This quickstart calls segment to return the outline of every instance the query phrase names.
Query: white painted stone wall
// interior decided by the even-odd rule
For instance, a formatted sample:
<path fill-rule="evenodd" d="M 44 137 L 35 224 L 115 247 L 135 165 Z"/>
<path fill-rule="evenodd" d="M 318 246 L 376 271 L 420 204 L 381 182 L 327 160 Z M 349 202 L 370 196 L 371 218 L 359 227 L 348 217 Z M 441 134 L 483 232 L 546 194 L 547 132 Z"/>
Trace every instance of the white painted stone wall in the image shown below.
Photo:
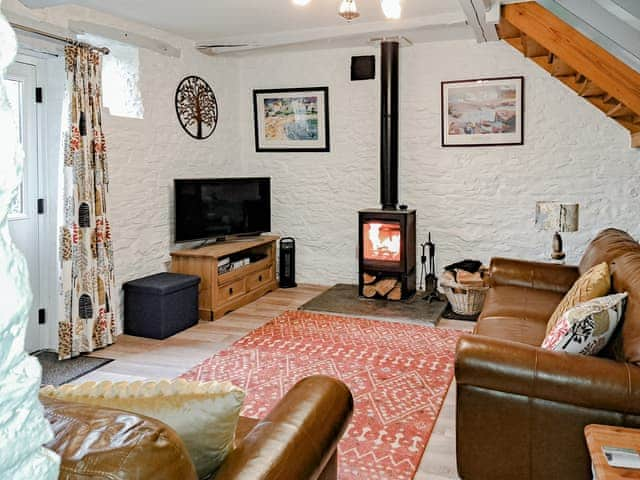
<path fill-rule="evenodd" d="M 223 176 L 232 172 L 237 161 L 238 142 L 237 111 L 237 78 L 235 60 L 226 58 L 210 58 L 196 52 L 193 41 L 85 8 L 67 6 L 36 10 L 25 9 L 17 0 L 5 0 L 3 7 L 14 13 L 66 27 L 69 20 L 86 21 L 131 31 L 167 42 L 183 51 L 180 58 L 169 57 L 140 48 L 140 86 L 144 107 L 144 119 L 136 119 L 118 117 L 105 114 L 103 119 L 109 154 L 110 184 L 109 215 L 114 236 L 116 278 L 119 286 L 126 281 L 166 270 L 173 245 L 172 183 L 174 178 L 207 177 Z M 215 132 L 209 139 L 202 141 L 194 140 L 183 131 L 177 120 L 174 104 L 175 89 L 182 78 L 191 74 L 199 75 L 208 81 L 216 93 L 219 107 L 219 123 Z"/>
<path fill-rule="evenodd" d="M 536 200 L 559 200 L 581 203 L 581 231 L 564 235 L 569 262 L 577 262 L 586 244 L 602 227 L 617 226 L 640 238 L 640 150 L 630 149 L 627 132 L 505 43 L 477 44 L 473 41 L 453 41 L 419 45 L 401 49 L 400 200 L 418 211 L 418 243 L 425 242 L 429 231 L 438 247 L 437 267 L 469 257 L 487 261 L 493 256 L 544 259 L 550 251 L 552 232 L 537 232 L 534 225 Z M 297 281 L 323 283 L 357 281 L 357 209 L 379 205 L 379 81 L 349 82 L 350 55 L 376 53 L 376 48 L 353 49 L 254 55 L 243 58 L 240 63 L 242 111 L 239 122 L 245 172 L 252 175 L 270 175 L 273 179 L 273 231 L 296 237 L 298 250 Z M 512 147 L 441 148 L 440 143 L 440 81 L 511 75 L 525 75 L 525 146 Z M 328 154 L 302 153 L 256 153 L 253 144 L 251 89 L 258 88 L 313 86 L 330 86 L 332 151 Z"/>
<path fill-rule="evenodd" d="M 173 178 L 268 175 L 273 179 L 273 231 L 296 237 L 298 282 L 328 283 L 357 281 L 356 229 L 357 209 L 377 206 L 379 199 L 379 81 L 349 82 L 350 56 L 378 52 L 374 47 L 269 53 L 212 58 L 197 53 L 189 40 L 83 8 L 70 6 L 30 11 L 15 0 L 4 0 L 10 11 L 64 26 L 71 18 L 135 31 L 182 48 L 183 57 L 176 59 L 140 49 L 141 87 L 145 115 L 142 121 L 105 115 L 104 126 L 108 141 L 111 182 L 110 215 L 114 229 L 116 274 L 119 283 L 166 269 L 172 244 L 172 183 Z M 551 232 L 537 232 L 533 223 L 536 200 L 578 201 L 581 205 L 581 232 L 564 235 L 570 262 L 576 262 L 589 239 L 600 229 L 614 224 L 640 238 L 640 223 L 637 219 L 640 200 L 640 152 L 629 148 L 629 137 L 624 130 L 503 42 L 479 45 L 472 41 L 452 41 L 419 45 L 401 50 L 401 94 L 400 199 L 418 210 L 418 241 L 424 242 L 430 230 L 438 247 L 438 266 L 469 257 L 487 261 L 495 255 L 544 259 L 550 248 Z M 440 81 L 524 74 L 526 106 L 524 147 L 440 148 Z M 324 85 L 330 86 L 332 153 L 255 153 L 253 135 L 252 89 Z M 173 106 L 174 91 L 180 79 L 187 74 L 199 74 L 211 83 L 218 97 L 220 117 L 219 127 L 209 140 L 199 142 L 188 137 L 178 125 Z"/>

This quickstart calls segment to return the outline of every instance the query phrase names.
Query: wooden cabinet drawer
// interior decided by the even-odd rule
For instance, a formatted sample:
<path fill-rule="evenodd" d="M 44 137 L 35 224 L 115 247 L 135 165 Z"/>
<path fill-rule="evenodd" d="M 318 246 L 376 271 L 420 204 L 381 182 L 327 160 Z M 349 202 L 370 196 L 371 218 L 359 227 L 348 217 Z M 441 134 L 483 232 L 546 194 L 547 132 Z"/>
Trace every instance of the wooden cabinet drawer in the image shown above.
<path fill-rule="evenodd" d="M 245 294 L 246 292 L 245 283 L 245 279 L 241 279 L 234 282 L 219 287 L 219 299 L 220 303 L 225 303 Z"/>
<path fill-rule="evenodd" d="M 248 292 L 256 289 L 267 283 L 269 283 L 272 279 L 272 270 L 273 269 L 269 268 L 255 273 L 247 277 L 247 282 L 246 286 Z"/>

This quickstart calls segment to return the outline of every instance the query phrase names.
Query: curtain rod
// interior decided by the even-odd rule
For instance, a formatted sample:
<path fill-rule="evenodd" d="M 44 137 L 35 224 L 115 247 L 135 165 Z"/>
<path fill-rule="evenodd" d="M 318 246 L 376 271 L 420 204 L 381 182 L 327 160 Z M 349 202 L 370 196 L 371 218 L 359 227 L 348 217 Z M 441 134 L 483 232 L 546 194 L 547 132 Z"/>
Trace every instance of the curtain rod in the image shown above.
<path fill-rule="evenodd" d="M 105 47 L 98 47 L 66 37 L 50 33 L 27 26 L 11 22 L 10 24 L 13 28 L 45 37 L 58 41 L 70 44 L 77 45 L 90 48 L 100 52 L 106 55 L 108 55 L 110 52 L 109 48 Z"/>

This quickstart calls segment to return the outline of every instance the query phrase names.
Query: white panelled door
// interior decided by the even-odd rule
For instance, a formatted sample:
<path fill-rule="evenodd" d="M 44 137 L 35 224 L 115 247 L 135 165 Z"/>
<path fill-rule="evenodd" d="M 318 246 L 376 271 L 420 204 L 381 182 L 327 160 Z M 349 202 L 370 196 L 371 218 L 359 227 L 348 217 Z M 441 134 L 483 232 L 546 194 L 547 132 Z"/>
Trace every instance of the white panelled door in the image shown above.
<path fill-rule="evenodd" d="M 36 66 L 25 62 L 17 61 L 9 67 L 6 77 L 9 97 L 19 131 L 19 135 L 25 154 L 22 183 L 19 187 L 17 197 L 12 205 L 9 220 L 10 232 L 15 243 L 25 256 L 27 261 L 33 298 L 26 338 L 26 352 L 34 352 L 43 346 L 43 330 L 39 322 L 40 296 L 40 268 L 38 202 L 39 185 L 38 180 L 38 124 L 36 102 Z"/>

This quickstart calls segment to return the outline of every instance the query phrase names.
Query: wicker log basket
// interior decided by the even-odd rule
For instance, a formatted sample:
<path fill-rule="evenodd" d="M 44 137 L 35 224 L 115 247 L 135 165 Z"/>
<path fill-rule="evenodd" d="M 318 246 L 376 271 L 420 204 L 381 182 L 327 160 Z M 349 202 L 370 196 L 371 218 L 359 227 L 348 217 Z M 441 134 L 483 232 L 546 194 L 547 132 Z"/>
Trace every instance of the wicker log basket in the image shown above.
<path fill-rule="evenodd" d="M 470 286 L 464 285 L 454 282 L 449 282 L 441 280 L 440 286 L 451 305 L 452 311 L 459 315 L 471 316 L 479 314 L 482 309 L 489 286 Z"/>

